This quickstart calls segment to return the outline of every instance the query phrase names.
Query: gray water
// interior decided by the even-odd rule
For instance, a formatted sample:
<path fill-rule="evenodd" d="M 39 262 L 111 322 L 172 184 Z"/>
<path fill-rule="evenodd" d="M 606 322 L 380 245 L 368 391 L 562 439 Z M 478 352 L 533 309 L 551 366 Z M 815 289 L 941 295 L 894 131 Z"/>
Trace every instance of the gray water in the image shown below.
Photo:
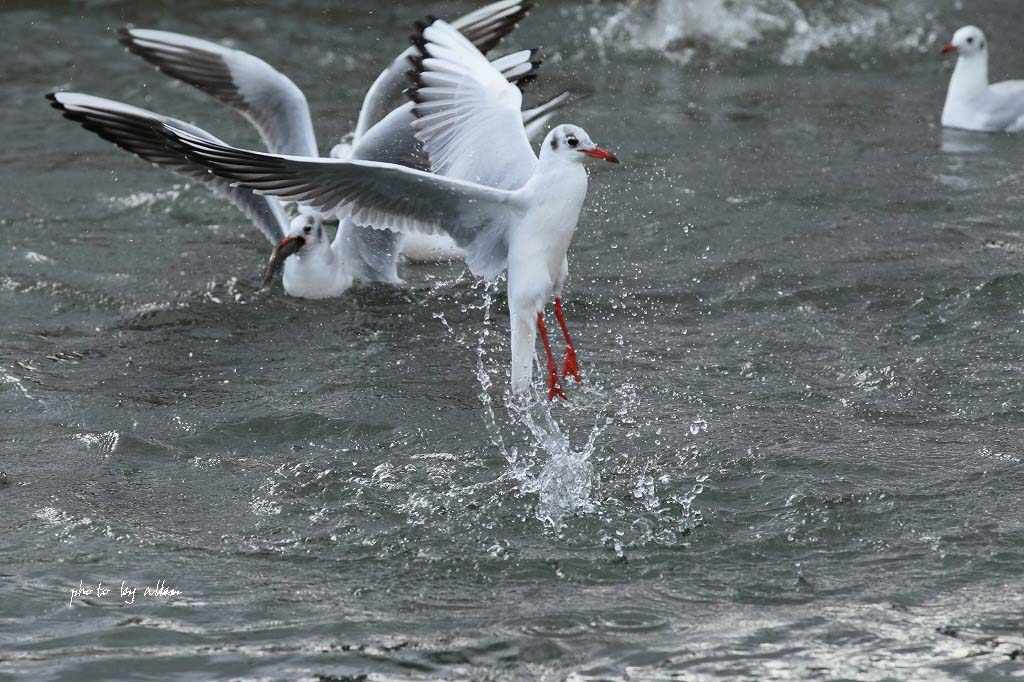
<path fill-rule="evenodd" d="M 936 125 L 951 65 L 936 53 L 956 27 L 973 21 L 990 33 L 993 78 L 1024 74 L 1019 3 L 724 1 L 640 3 L 545 0 L 504 47 L 543 45 L 548 59 L 531 98 L 571 88 L 591 95 L 565 115 L 622 158 L 622 166 L 592 165 L 590 194 L 572 250 L 566 305 L 586 379 L 561 403 L 518 408 L 507 399 L 507 307 L 501 288 L 474 284 L 457 265 L 403 266 L 407 287 L 364 286 L 337 300 L 307 301 L 255 292 L 268 247 L 234 210 L 205 192 L 97 140 L 47 107 L 42 95 L 60 88 L 112 97 L 186 119 L 244 147 L 259 144 L 243 120 L 122 52 L 111 31 L 125 22 L 226 40 L 275 64 L 306 91 L 324 150 L 353 127 L 362 92 L 383 63 L 405 46 L 409 22 L 429 12 L 450 18 L 474 7 L 471 2 L 346 3 L 28 2 L 1 5 L 0 220 L 0 680 L 991 680 L 1024 678 L 1024 481 L 1020 360 L 1024 346 L 1024 256 L 984 246 L 989 238 L 1023 243 L 1024 138 L 945 133 Z M 72 595 L 72 589 L 98 583 L 112 592 Z M 179 594 L 144 595 L 159 583 Z"/>

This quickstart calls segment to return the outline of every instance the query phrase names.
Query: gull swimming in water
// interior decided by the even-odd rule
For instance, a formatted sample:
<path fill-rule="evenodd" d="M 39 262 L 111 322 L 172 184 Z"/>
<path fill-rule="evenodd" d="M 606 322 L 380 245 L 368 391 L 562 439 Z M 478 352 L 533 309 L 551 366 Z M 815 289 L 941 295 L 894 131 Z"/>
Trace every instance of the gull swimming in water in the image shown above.
<path fill-rule="evenodd" d="M 1024 80 L 1014 80 L 990 84 L 988 73 L 988 42 L 984 33 L 976 26 L 966 26 L 956 31 L 951 41 L 943 49 L 944 54 L 957 54 L 957 61 L 950 82 L 941 118 L 942 126 L 980 132 L 1017 132 L 1024 129 Z"/>
<path fill-rule="evenodd" d="M 433 173 L 387 163 L 276 155 L 238 149 L 206 139 L 172 125 L 161 126 L 171 145 L 218 175 L 257 192 L 294 201 L 357 224 L 398 231 L 447 232 L 465 250 L 467 263 L 474 274 L 491 280 L 507 269 L 510 316 L 512 391 L 524 394 L 531 384 L 536 338 L 539 331 L 546 353 L 548 398 L 565 397 L 542 317 L 547 300 L 560 292 L 566 275 L 566 257 L 587 192 L 588 178 L 582 162 L 589 157 L 618 163 L 616 156 L 596 145 L 581 127 L 560 124 L 545 136 L 538 159 L 529 142 L 520 110 L 522 94 L 466 38 L 443 20 L 424 24 L 415 42 L 420 49 L 413 92 L 416 136 L 425 146 Z M 561 373 L 578 375 L 574 350 Z M 555 312 L 572 349 L 559 303 Z"/>

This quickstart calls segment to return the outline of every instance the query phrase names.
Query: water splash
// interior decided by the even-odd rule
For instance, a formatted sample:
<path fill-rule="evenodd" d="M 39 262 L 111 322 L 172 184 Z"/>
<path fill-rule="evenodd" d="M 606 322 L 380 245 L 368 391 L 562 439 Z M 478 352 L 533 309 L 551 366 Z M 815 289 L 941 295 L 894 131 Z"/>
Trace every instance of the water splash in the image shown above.
<path fill-rule="evenodd" d="M 492 441 L 508 462 L 511 474 L 523 493 L 538 495 L 536 517 L 555 530 L 563 528 L 570 516 L 594 512 L 598 504 L 593 499 L 593 493 L 598 483 L 598 476 L 591 459 L 601 435 L 612 421 L 606 413 L 608 404 L 599 388 L 588 386 L 576 390 L 572 407 L 551 403 L 532 392 L 525 396 L 514 395 L 507 389 L 501 394 L 505 410 L 504 421 L 499 421 L 491 393 L 496 385 L 504 385 L 508 382 L 496 382 L 493 377 L 508 364 L 504 357 L 491 359 L 490 341 L 493 335 L 492 298 L 493 286 L 484 284 L 482 308 L 484 318 L 477 340 L 477 365 L 476 376 L 481 388 L 478 396 L 484 408 L 484 418 Z M 596 397 L 598 409 L 584 447 L 576 449 L 555 416 L 555 410 L 568 409 L 573 413 L 594 410 Z M 505 433 L 517 431 L 526 436 L 527 444 L 511 445 L 506 442 Z"/>
<path fill-rule="evenodd" d="M 603 56 L 611 45 L 617 49 L 660 51 L 670 60 L 689 63 L 702 51 L 717 54 L 752 53 L 784 65 L 801 65 L 814 55 L 852 57 L 856 59 L 868 59 L 882 54 L 926 52 L 940 40 L 937 12 L 953 2 L 940 2 L 881 0 L 806 2 L 790 0 L 632 0 L 600 26 L 592 29 L 592 37 Z"/>
<path fill-rule="evenodd" d="M 90 448 L 97 448 L 101 453 L 108 454 L 112 453 L 116 450 L 120 440 L 120 432 L 113 430 L 101 433 L 86 432 L 73 434 L 72 438 L 77 441 Z"/>
<path fill-rule="evenodd" d="M 34 397 L 29 391 L 25 385 L 23 380 L 13 374 L 3 371 L 0 375 L 0 384 L 11 384 L 19 391 L 24 398 L 30 399 L 34 399 Z"/>
<path fill-rule="evenodd" d="M 556 530 L 564 527 L 566 519 L 577 513 L 590 513 L 597 509 L 592 494 L 598 482 L 597 472 L 591 460 L 599 437 L 611 422 L 610 418 L 596 419 L 585 446 L 577 450 L 572 447 L 569 436 L 563 432 L 553 414 L 551 404 L 531 397 L 524 399 L 509 397 L 506 402 L 509 416 L 528 429 L 533 439 L 532 445 L 522 450 L 515 446 L 503 453 L 509 463 L 511 471 L 524 492 L 538 495 L 537 518 Z"/>
<path fill-rule="evenodd" d="M 151 192 L 137 192 L 124 196 L 112 196 L 107 199 L 108 203 L 117 208 L 126 209 L 132 209 L 142 207 L 149 207 L 163 203 L 171 203 L 178 199 L 183 191 L 189 190 L 190 184 L 174 184 L 170 190 Z"/>
<path fill-rule="evenodd" d="M 636 49 L 667 51 L 667 56 L 681 56 L 682 61 L 689 61 L 695 52 L 691 46 L 678 51 L 683 41 L 703 42 L 735 50 L 742 50 L 763 39 L 765 33 L 784 30 L 793 18 L 778 15 L 783 8 L 792 11 L 788 2 L 778 3 L 753 2 L 747 3 L 734 3 L 723 0 L 662 0 L 652 3 L 647 0 L 633 0 L 609 19 L 603 28 L 594 31 L 594 36 L 601 47 L 618 38 L 625 37 L 627 46 Z M 775 7 L 762 7 L 770 4 Z"/>
<path fill-rule="evenodd" d="M 594 522 L 602 529 L 599 540 L 622 557 L 626 549 L 652 543 L 673 545 L 702 522 L 699 512 L 692 508 L 694 500 L 704 490 L 700 480 L 680 494 L 665 494 L 665 490 L 681 482 L 663 473 L 663 468 L 685 462 L 687 467 L 696 467 L 700 454 L 697 443 L 679 443 L 663 432 L 663 427 L 641 413 L 642 398 L 649 393 L 628 381 L 610 386 L 592 371 L 581 384 L 569 384 L 569 401 L 548 402 L 544 394 L 535 389 L 525 396 L 512 395 L 509 386 L 507 323 L 494 317 L 494 304 L 500 284 L 476 282 L 471 287 L 480 293 L 479 303 L 462 303 L 462 313 L 479 313 L 483 321 L 470 334 L 439 312 L 432 315 L 456 344 L 476 352 L 476 374 L 485 432 L 499 455 L 508 463 L 506 472 L 484 484 L 493 494 L 511 481 L 520 499 L 535 500 L 528 514 L 562 538 L 573 524 L 593 541 Z M 704 438 L 709 422 L 697 413 L 688 436 Z M 604 489 L 603 472 L 608 471 L 613 488 L 625 484 L 628 497 Z M 624 450 L 603 445 L 610 431 L 626 440 Z M 588 516 L 587 522 L 574 522 Z"/>

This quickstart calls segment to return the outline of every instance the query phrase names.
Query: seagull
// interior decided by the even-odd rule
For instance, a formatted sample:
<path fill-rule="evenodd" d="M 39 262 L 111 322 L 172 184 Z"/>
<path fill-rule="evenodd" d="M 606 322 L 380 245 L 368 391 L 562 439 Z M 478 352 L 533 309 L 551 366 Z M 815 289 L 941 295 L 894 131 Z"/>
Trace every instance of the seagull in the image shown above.
<path fill-rule="evenodd" d="M 287 294 L 311 299 L 342 295 L 356 280 L 401 284 L 395 265 L 400 247 L 409 247 L 408 237 L 400 246 L 398 234 L 356 225 L 350 220 L 342 221 L 335 239 L 330 241 L 323 226 L 323 216 L 308 207 L 300 206 L 290 221 L 276 198 L 253 195 L 249 190 L 235 188 L 167 146 L 162 136 L 154 135 L 153 122 L 166 123 L 191 132 L 201 138 L 221 142 L 216 137 L 191 124 L 127 104 L 77 93 L 53 93 L 47 97 L 66 117 L 145 160 L 201 182 L 242 209 L 275 246 L 262 285 L 268 288 L 276 272 L 284 268 L 284 286 Z M 251 121 L 272 153 L 317 156 L 316 142 L 307 101 L 299 88 L 288 78 L 257 57 L 191 36 L 144 29 L 122 29 L 120 42 L 160 70 L 226 102 Z M 403 85 L 393 77 L 397 63 L 407 64 L 400 56 L 380 75 L 364 100 L 359 125 L 371 127 L 364 132 L 358 129 L 350 152 L 359 158 L 429 168 L 428 162 L 415 141 L 410 125 L 414 118 L 409 102 L 399 107 L 399 113 L 374 120 L 386 101 L 392 102 L 402 95 Z M 462 17 L 456 22 L 483 50 L 494 46 L 533 5 L 516 0 L 502 0 Z M 531 79 L 540 63 L 536 51 L 521 51 L 495 61 L 496 67 L 511 81 L 521 85 Z M 536 135 L 555 112 L 571 97 L 565 92 L 523 113 L 524 124 Z M 418 251 L 451 252 L 435 236 L 434 241 L 416 240 L 413 244 Z"/>
<path fill-rule="evenodd" d="M 618 164 L 615 155 L 595 144 L 581 127 L 564 124 L 553 128 L 542 141 L 539 159 L 529 143 L 521 112 L 522 93 L 457 30 L 439 19 L 423 23 L 414 41 L 421 55 L 414 59 L 416 85 L 411 94 L 417 139 L 423 143 L 431 163 L 432 173 L 389 163 L 357 160 L 319 159 L 242 150 L 198 136 L 188 130 L 166 123 L 159 126 L 171 147 L 239 186 L 299 203 L 356 224 L 397 231 L 446 232 L 465 250 L 467 264 L 474 274 L 492 280 L 506 270 L 511 332 L 511 373 L 513 394 L 526 394 L 531 384 L 536 337 L 539 332 L 547 356 L 548 400 L 565 397 L 543 319 L 546 301 L 560 291 L 566 275 L 566 257 L 587 192 L 588 176 L 582 162 L 591 157 Z M 562 371 L 579 377 L 574 348 Z M 559 302 L 555 312 L 571 350 L 572 346 Z"/>
<path fill-rule="evenodd" d="M 966 26 L 956 31 L 951 41 L 942 50 L 943 54 L 953 53 L 957 55 L 957 62 L 951 78 L 941 118 L 942 126 L 980 132 L 1017 132 L 1024 129 L 1024 80 L 1006 81 L 990 85 L 988 77 L 988 42 L 984 33 L 976 26 Z"/>
<path fill-rule="evenodd" d="M 186 35 L 147 29 L 121 28 L 118 39 L 128 50 L 152 64 L 164 74 L 182 81 L 222 101 L 238 111 L 254 125 L 271 153 L 318 156 L 308 104 L 301 90 L 289 79 L 262 60 L 250 54 Z M 352 143 L 335 145 L 330 152 L 333 157 L 347 158 L 358 139 L 403 101 L 405 63 L 413 48 L 407 48 L 375 80 L 364 97 Z M 516 27 L 535 5 L 532 0 L 499 0 L 459 18 L 453 24 L 486 54 Z M 400 250 L 408 259 L 424 262 L 457 259 L 462 255 L 448 237 L 442 235 L 430 236 L 418 235 L 388 249 L 393 252 Z M 382 273 L 383 281 L 398 282 L 396 270 L 394 265 Z M 354 228 L 348 238 L 374 240 L 363 232 L 368 228 Z M 307 220 L 318 226 L 318 217 L 307 213 Z M 398 235 L 383 238 L 398 242 Z M 371 282 L 378 279 L 372 271 L 369 275 Z"/>

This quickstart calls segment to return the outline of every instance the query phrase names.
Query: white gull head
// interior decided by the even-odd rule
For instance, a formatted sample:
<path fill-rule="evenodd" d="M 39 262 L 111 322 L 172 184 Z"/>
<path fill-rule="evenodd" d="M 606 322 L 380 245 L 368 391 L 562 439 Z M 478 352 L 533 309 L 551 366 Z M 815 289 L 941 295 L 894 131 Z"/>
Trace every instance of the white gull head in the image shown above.
<path fill-rule="evenodd" d="M 618 159 L 611 153 L 595 144 L 585 130 L 578 126 L 566 124 L 558 126 L 551 130 L 544 140 L 541 148 L 540 163 L 546 165 L 553 162 L 579 163 L 589 157 L 605 160 L 615 164 L 619 163 Z"/>
<path fill-rule="evenodd" d="M 951 41 L 947 44 L 943 50 L 944 53 L 955 53 L 962 58 L 970 58 L 985 54 L 987 51 L 987 40 L 984 33 L 978 28 L 974 26 L 965 26 L 956 31 Z"/>

